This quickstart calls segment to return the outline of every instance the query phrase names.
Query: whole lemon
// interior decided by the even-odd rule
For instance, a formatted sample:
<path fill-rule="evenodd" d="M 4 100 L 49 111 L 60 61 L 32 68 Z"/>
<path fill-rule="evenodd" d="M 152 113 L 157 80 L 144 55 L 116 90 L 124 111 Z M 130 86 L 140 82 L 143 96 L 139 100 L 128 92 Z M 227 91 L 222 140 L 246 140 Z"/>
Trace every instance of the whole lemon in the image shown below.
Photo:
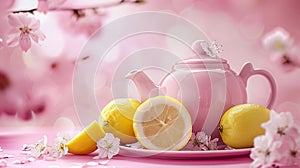
<path fill-rule="evenodd" d="M 133 119 L 136 109 L 139 107 L 140 103 L 138 100 L 129 98 L 120 98 L 118 99 L 113 100 L 104 107 L 101 113 L 99 122 L 105 132 L 115 134 L 113 135 L 119 138 L 120 138 L 121 143 L 124 144 L 133 143 L 137 141 L 133 129 Z"/>
<path fill-rule="evenodd" d="M 221 137 L 224 143 L 229 146 L 235 148 L 245 148 L 252 147 L 255 136 L 264 135 L 265 131 L 261 126 L 262 123 L 267 122 L 270 118 L 270 110 L 261 105 L 253 104 L 242 104 L 234 106 L 225 112 L 221 119 L 219 129 Z"/>

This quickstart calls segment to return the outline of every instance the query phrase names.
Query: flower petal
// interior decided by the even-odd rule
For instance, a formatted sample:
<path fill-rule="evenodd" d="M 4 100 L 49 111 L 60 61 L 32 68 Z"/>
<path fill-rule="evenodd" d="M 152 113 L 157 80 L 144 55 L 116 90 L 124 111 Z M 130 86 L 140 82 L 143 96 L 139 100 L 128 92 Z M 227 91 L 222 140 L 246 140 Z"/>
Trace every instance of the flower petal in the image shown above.
<path fill-rule="evenodd" d="M 27 52 L 28 50 L 31 46 L 31 41 L 29 35 L 24 35 L 22 33 L 19 39 L 19 43 L 20 47 L 23 51 Z"/>
<path fill-rule="evenodd" d="M 19 41 L 19 36 L 10 35 L 9 37 L 8 35 L 7 44 L 9 47 L 14 47 L 18 45 Z"/>
<path fill-rule="evenodd" d="M 22 24 L 19 18 L 20 16 L 20 14 L 9 14 L 8 17 L 8 23 L 13 27 L 22 27 Z"/>
<path fill-rule="evenodd" d="M 108 156 L 108 150 L 104 148 L 100 148 L 99 151 L 99 156 L 100 158 L 104 158 Z"/>
<path fill-rule="evenodd" d="M 17 28 L 14 28 L 10 29 L 11 30 L 7 33 L 10 35 L 12 35 L 19 36 L 21 31 Z"/>
<path fill-rule="evenodd" d="M 267 50 L 277 53 L 285 54 L 293 45 L 293 40 L 288 32 L 284 29 L 280 27 L 279 27 L 277 28 L 276 28 L 267 34 L 266 35 L 263 39 L 262 41 L 263 45 Z"/>
<path fill-rule="evenodd" d="M 5 159 L 1 159 L 0 162 L 0 167 L 6 167 L 7 165 L 7 161 Z"/>
<path fill-rule="evenodd" d="M 96 162 L 86 162 L 88 163 L 84 163 L 86 164 L 81 167 L 84 168 L 91 168 L 89 167 L 93 168 L 91 167 L 95 168 L 99 166 L 100 165 Z"/>
<path fill-rule="evenodd" d="M 30 27 L 30 26 L 32 23 L 33 21 L 34 23 L 35 19 L 32 14 L 28 14 L 26 13 L 23 15 L 21 15 L 20 20 L 24 27 L 25 26 Z"/>
<path fill-rule="evenodd" d="M 107 157 L 108 155 L 108 159 L 111 159 L 114 155 L 114 153 L 110 152 L 109 151 Z"/>
<path fill-rule="evenodd" d="M 32 34 L 31 32 L 30 36 L 34 42 L 38 43 L 39 41 L 39 39 L 37 35 L 36 34 Z"/>
<path fill-rule="evenodd" d="M 30 37 L 37 43 L 38 43 L 40 39 L 41 41 L 45 40 L 46 36 L 39 30 L 33 33 L 30 33 Z"/>
<path fill-rule="evenodd" d="M 48 9 L 48 1 L 44 0 L 39 0 L 38 2 L 38 6 L 37 10 L 40 12 L 45 13 L 47 13 Z"/>
<path fill-rule="evenodd" d="M 67 1 L 65 0 L 49 0 L 51 1 L 48 0 L 47 2 L 49 10 L 50 9 L 52 9 L 57 8 L 61 5 Z"/>
<path fill-rule="evenodd" d="M 32 18 L 32 19 L 28 26 L 29 27 L 33 30 L 31 31 L 37 31 L 40 27 L 40 21 L 38 19 Z"/>
<path fill-rule="evenodd" d="M 102 165 L 106 165 L 110 160 L 103 160 L 98 163 L 98 164 Z"/>

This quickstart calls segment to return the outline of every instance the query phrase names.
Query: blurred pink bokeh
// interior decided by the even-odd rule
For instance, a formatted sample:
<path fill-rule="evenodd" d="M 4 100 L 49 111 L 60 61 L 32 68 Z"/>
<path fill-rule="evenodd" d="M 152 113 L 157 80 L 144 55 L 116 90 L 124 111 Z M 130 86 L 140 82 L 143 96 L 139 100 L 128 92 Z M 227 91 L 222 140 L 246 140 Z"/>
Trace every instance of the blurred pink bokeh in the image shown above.
<path fill-rule="evenodd" d="M 155 11 L 166 12 L 181 16 L 203 30 L 209 39 L 214 40 L 223 45 L 223 51 L 220 56 L 228 61 L 234 71 L 239 72 L 243 64 L 247 62 L 253 63 L 254 67 L 264 69 L 270 72 L 276 80 L 278 94 L 274 107 L 275 111 L 291 111 L 299 124 L 300 122 L 300 87 L 299 82 L 300 68 L 290 72 L 285 72 L 271 60 L 270 53 L 263 48 L 261 41 L 266 33 L 277 27 L 281 27 L 288 31 L 293 38 L 296 45 L 300 45 L 300 22 L 298 18 L 300 14 L 300 1 L 296 0 L 210 0 L 146 0 L 145 3 L 129 3 L 109 5 L 105 4 L 98 11 L 100 15 L 95 16 L 91 22 L 97 21 L 93 24 L 95 30 L 123 16 L 144 11 Z M 38 44 L 34 44 L 28 52 L 23 52 L 17 47 L 13 48 L 3 47 L 0 51 L 0 71 L 9 79 L 9 86 L 5 89 L 0 91 L 0 126 L 51 126 L 64 127 L 65 125 L 76 126 L 80 124 L 74 108 L 72 90 L 72 79 L 74 64 L 82 49 L 91 36 L 91 30 L 86 30 L 86 23 L 82 21 L 74 24 L 74 19 L 70 15 L 70 11 L 49 11 L 45 14 L 35 13 L 41 22 L 41 30 L 46 36 L 46 40 Z M 175 40 L 148 35 L 129 38 L 116 45 L 105 58 L 95 77 L 95 93 L 100 109 L 113 98 L 111 91 L 111 82 L 119 64 L 130 57 L 130 53 L 146 47 L 160 47 L 186 58 L 190 52 L 181 50 Z M 269 89 L 267 81 L 259 77 L 252 77 L 248 83 L 249 103 L 265 104 Z M 0 5 L 0 36 L 4 41 L 8 32 L 7 13 L 2 9 L 26 9 L 35 8 L 37 4 L 24 3 L 16 0 L 15 6 L 11 8 L 9 3 Z M 102 1 L 94 1 L 88 4 L 83 4 L 86 2 L 68 0 L 64 6 L 87 6 L 104 3 Z M 151 58 L 132 62 L 132 64 L 142 64 L 142 61 L 148 62 Z M 104 36 L 100 29 L 94 36 Z M 168 65 L 168 60 L 157 60 Z M 172 29 L 181 30 L 180 24 Z M 136 97 L 135 90 L 131 90 L 131 95 Z M 128 23 L 128 25 L 138 24 L 136 23 Z"/>

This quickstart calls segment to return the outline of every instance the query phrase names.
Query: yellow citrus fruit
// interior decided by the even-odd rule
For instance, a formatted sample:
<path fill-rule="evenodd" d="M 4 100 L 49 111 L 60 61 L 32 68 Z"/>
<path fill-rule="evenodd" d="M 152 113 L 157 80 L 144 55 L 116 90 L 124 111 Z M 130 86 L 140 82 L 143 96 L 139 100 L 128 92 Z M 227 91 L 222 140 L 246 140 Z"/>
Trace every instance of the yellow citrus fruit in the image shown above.
<path fill-rule="evenodd" d="M 100 126 L 97 121 L 94 121 L 82 131 L 73 138 L 67 143 L 68 151 L 69 153 L 76 154 L 88 154 L 96 150 L 97 148 L 97 141 L 105 136 L 105 132 L 104 131 Z"/>
<path fill-rule="evenodd" d="M 103 109 L 100 116 L 100 124 L 103 128 L 106 133 L 111 133 L 115 136 L 119 138 L 121 143 L 124 144 L 133 143 L 137 141 L 133 130 L 133 117 L 136 111 L 140 104 L 141 103 L 137 100 L 129 98 L 119 98 L 121 99 L 117 99 L 113 100 L 103 108 Z"/>
<path fill-rule="evenodd" d="M 253 145 L 254 138 L 265 133 L 265 130 L 261 126 L 262 123 L 267 122 L 270 118 L 270 110 L 261 105 L 253 104 L 242 104 L 234 106 L 224 113 L 221 119 L 219 129 L 221 137 L 224 143 L 229 146 L 235 148 L 243 148 L 252 147 Z"/>
<path fill-rule="evenodd" d="M 191 119 L 190 114 L 184 106 L 177 100 L 171 97 L 167 96 L 159 96 L 148 99 L 140 105 L 135 114 L 133 126 L 135 134 L 138 140 L 145 148 L 155 150 L 179 150 L 183 148 L 188 142 L 192 134 L 192 123 Z"/>

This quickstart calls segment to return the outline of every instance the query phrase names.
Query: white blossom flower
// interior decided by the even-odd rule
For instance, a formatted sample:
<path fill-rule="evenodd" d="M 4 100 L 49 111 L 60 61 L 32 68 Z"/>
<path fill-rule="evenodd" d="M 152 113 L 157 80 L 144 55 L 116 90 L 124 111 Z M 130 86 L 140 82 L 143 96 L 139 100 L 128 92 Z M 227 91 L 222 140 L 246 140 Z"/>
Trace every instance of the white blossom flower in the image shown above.
<path fill-rule="evenodd" d="M 37 144 L 36 142 L 36 144 L 31 146 L 30 152 L 31 152 L 30 154 L 36 158 L 40 157 L 41 155 L 46 154 L 47 150 L 47 136 L 44 136 L 43 139 L 39 140 Z"/>
<path fill-rule="evenodd" d="M 275 161 L 281 160 L 280 159 L 281 156 L 277 149 L 279 148 L 282 143 L 281 141 L 272 142 L 272 137 L 264 135 L 261 136 L 259 136 L 254 139 L 254 147 L 251 151 L 250 157 L 254 160 L 251 164 L 250 167 L 256 168 L 261 166 L 262 168 L 269 167 L 275 163 Z"/>
<path fill-rule="evenodd" d="M 51 155 L 52 155 L 57 158 L 61 158 L 63 156 L 68 153 L 68 149 L 67 145 L 66 145 L 70 138 L 70 136 L 66 134 L 63 134 L 59 133 L 56 138 L 55 138 L 53 147 L 52 148 Z"/>
<path fill-rule="evenodd" d="M 219 53 L 221 52 L 221 47 L 223 47 L 215 42 L 217 41 L 212 41 L 214 42 L 210 43 L 204 40 L 197 40 L 199 41 L 195 41 L 192 46 L 193 50 L 197 53 L 201 55 L 204 55 L 202 54 L 215 58 L 217 58 Z"/>
<path fill-rule="evenodd" d="M 105 137 L 101 139 L 97 142 L 97 145 L 99 152 L 98 156 L 94 157 L 94 159 L 109 157 L 107 158 L 110 159 L 115 155 L 119 153 L 119 151 L 120 139 L 113 136 L 114 135 L 110 133 L 106 133 Z"/>
<path fill-rule="evenodd" d="M 265 48 L 271 51 L 276 53 L 285 54 L 288 50 L 292 48 L 293 44 L 293 40 L 288 32 L 282 28 L 278 27 L 280 28 L 276 28 L 267 34 L 263 39 L 263 44 Z"/>

